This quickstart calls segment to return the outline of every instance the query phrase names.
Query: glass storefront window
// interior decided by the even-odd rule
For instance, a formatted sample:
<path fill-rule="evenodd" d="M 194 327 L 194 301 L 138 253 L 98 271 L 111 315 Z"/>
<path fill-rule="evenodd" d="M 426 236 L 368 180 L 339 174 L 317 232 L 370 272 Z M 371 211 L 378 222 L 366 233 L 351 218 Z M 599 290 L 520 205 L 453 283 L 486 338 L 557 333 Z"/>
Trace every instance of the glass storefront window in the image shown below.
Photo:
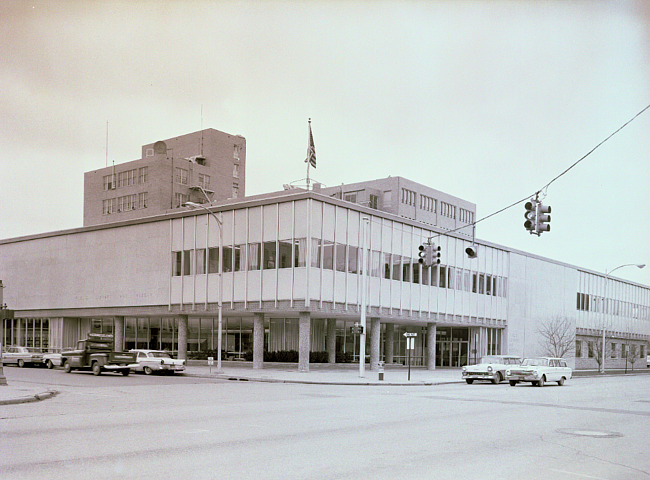
<path fill-rule="evenodd" d="M 137 318 L 136 344 L 136 348 L 143 349 L 149 348 L 149 325 L 148 318 Z"/>
<path fill-rule="evenodd" d="M 199 351 L 206 351 L 214 349 L 215 340 L 212 335 L 213 329 L 213 318 L 201 318 L 200 321 L 199 339 L 200 339 L 199 347 Z"/>
<path fill-rule="evenodd" d="M 187 348 L 188 352 L 195 352 L 199 351 L 199 332 L 200 318 L 188 318 L 187 322 L 188 326 L 187 339 Z"/>

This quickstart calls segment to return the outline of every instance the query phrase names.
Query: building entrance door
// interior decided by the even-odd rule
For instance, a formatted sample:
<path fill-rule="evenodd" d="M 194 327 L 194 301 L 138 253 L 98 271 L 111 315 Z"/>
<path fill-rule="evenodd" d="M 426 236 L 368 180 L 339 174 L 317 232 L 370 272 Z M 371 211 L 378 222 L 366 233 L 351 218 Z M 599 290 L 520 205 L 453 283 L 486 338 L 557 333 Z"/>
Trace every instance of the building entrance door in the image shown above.
<path fill-rule="evenodd" d="M 436 353 L 436 366 L 445 367 L 460 367 L 468 364 L 469 342 L 469 329 L 465 327 L 438 327 L 436 332 L 437 336 Z"/>

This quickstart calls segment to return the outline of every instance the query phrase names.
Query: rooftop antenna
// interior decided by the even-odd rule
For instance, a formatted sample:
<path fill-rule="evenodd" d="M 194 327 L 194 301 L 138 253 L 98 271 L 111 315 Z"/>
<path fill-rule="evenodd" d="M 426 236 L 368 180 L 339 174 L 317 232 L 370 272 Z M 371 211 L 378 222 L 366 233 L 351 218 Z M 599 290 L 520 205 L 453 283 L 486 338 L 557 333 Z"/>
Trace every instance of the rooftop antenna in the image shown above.
<path fill-rule="evenodd" d="M 106 154 L 106 160 L 105 167 L 109 166 L 108 165 L 108 139 L 109 123 L 110 122 L 106 121 L 106 148 L 105 146 Z"/>
<path fill-rule="evenodd" d="M 200 151 L 200 155 L 203 156 L 203 106 L 201 103 L 201 136 Z"/>

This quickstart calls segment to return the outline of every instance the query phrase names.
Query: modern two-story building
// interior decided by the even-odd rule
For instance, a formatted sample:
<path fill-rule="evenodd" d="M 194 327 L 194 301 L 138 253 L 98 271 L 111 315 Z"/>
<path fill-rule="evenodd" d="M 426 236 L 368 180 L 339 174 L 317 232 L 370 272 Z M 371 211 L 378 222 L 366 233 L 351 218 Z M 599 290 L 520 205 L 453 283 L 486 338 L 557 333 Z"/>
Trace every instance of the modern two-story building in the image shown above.
<path fill-rule="evenodd" d="M 89 332 L 111 332 L 123 348 L 151 348 L 172 350 L 183 358 L 216 352 L 220 331 L 225 358 L 252 358 L 255 367 L 263 367 L 264 352 L 298 351 L 298 369 L 308 372 L 310 352 L 321 352 L 330 363 L 358 358 L 360 337 L 349 328 L 359 322 L 364 308 L 370 369 L 379 361 L 402 362 L 406 355 L 404 333 L 417 333 L 413 361 L 430 368 L 463 366 L 486 354 L 506 353 L 526 356 L 546 353 L 541 327 L 556 318 L 568 322 L 576 338 L 567 359 L 577 368 L 595 368 L 598 343 L 604 324 L 608 341 L 606 367 L 621 366 L 632 354 L 645 357 L 650 336 L 650 287 L 473 238 L 475 205 L 399 177 L 346 186 L 308 190 L 295 189 L 222 201 L 197 209 L 171 208 L 161 214 L 111 222 L 99 222 L 76 229 L 0 240 L 0 277 L 5 285 L 4 298 L 14 317 L 3 320 L 2 340 L 5 345 L 27 345 L 50 351 L 69 347 Z M 429 267 L 418 262 L 418 246 L 431 240 L 441 247 L 441 264 Z M 473 244 L 478 255 L 470 259 L 464 250 Z M 368 283 L 364 306 L 362 292 L 364 276 Z"/>

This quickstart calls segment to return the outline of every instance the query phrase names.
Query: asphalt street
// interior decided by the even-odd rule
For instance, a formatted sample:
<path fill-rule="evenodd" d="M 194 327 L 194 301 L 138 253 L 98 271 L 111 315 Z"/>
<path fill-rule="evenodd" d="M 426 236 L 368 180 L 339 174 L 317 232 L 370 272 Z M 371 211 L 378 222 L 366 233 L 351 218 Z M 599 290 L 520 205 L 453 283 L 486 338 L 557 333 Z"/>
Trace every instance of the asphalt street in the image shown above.
<path fill-rule="evenodd" d="M 135 376 L 75 374 L 39 369 L 4 369 L 9 381 L 55 388 L 61 393 L 47 401 L 0 407 L 0 478 L 22 479 L 87 478 L 297 479 L 650 479 L 650 458 L 647 454 L 647 436 L 650 424 L 650 376 L 575 378 L 562 387 L 551 385 L 541 388 L 526 385 L 452 384 L 414 387 L 321 385 L 240 382 L 198 377 Z"/>

